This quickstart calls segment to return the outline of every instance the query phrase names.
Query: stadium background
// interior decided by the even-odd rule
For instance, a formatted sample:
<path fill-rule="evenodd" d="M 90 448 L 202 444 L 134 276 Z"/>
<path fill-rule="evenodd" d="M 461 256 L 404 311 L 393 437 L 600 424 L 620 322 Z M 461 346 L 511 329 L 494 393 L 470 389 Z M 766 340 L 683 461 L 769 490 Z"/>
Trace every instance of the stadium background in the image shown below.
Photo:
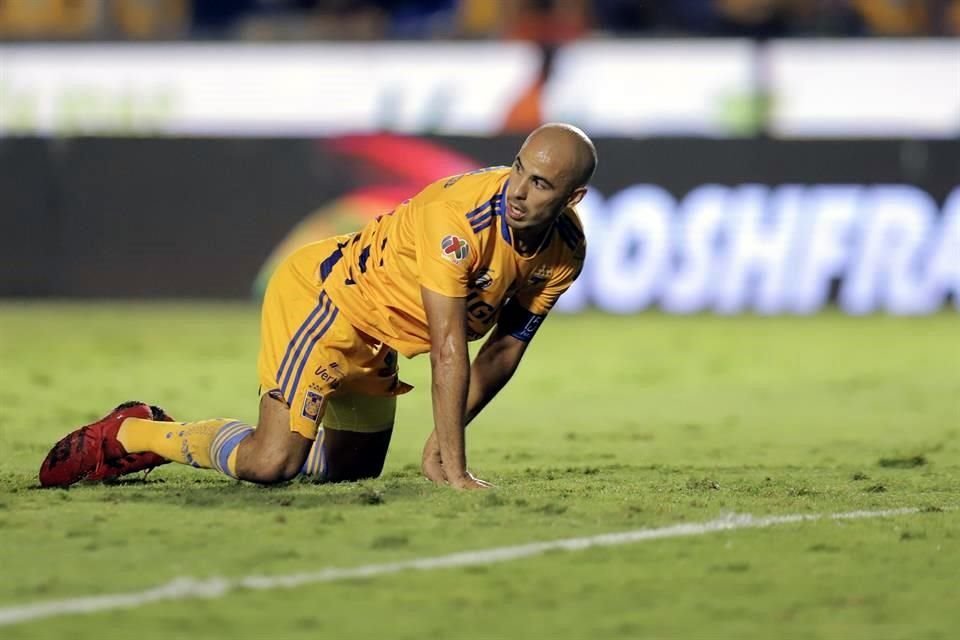
<path fill-rule="evenodd" d="M 563 308 L 601 307 L 606 310 L 812 312 L 832 294 L 848 312 L 928 313 L 960 300 L 960 197 L 949 200 L 960 172 L 960 2 L 941 0 L 886 1 L 688 0 L 667 3 L 624 0 L 487 2 L 468 0 L 340 2 L 279 0 L 235 2 L 48 0 L 4 3 L 0 15 L 0 197 L 4 262 L 0 295 L 24 297 L 246 297 L 260 288 L 271 262 L 295 244 L 361 224 L 433 179 L 479 166 L 508 163 L 523 133 L 546 120 L 570 120 L 595 136 L 603 159 L 586 209 L 594 250 L 584 280 Z M 856 192 L 823 196 L 822 185 L 850 185 Z M 210 246 L 232 253 L 230 261 L 210 261 Z M 700 198 L 713 184 L 728 190 Z M 791 200 L 788 184 L 807 190 Z"/>
<path fill-rule="evenodd" d="M 0 518 L 0 624 L 6 637 L 203 636 L 507 637 L 953 637 L 958 622 L 955 597 L 960 401 L 960 0 L 355 0 L 5 0 L 0 5 Z M 590 251 L 583 276 L 539 335 L 516 377 L 470 431 L 471 466 L 499 486 L 490 496 L 465 496 L 429 486 L 416 465 L 430 419 L 428 363 L 422 358 L 402 365 L 418 391 L 404 398 L 384 478 L 354 486 L 290 485 L 264 490 L 173 465 L 122 484 L 36 492 L 36 467 L 54 440 L 124 399 L 142 397 L 185 419 L 225 414 L 253 421 L 258 295 L 276 258 L 303 242 L 356 228 L 437 177 L 510 160 L 526 131 L 549 119 L 578 123 L 595 138 L 602 162 L 583 208 Z M 787 516 L 787 527 L 541 557 L 504 565 L 231 594 L 206 602 L 176 579 L 292 575 L 562 538 L 711 521 L 730 512 Z M 81 596 L 144 592 L 165 584 L 175 601 L 73 617 L 62 603 Z M 797 517 L 866 512 L 877 520 L 797 523 Z"/>

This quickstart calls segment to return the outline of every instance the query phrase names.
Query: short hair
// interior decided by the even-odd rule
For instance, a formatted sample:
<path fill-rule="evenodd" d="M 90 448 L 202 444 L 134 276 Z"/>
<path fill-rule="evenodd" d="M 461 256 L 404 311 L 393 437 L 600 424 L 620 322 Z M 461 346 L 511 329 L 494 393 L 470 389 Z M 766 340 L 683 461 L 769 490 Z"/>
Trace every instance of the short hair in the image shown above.
<path fill-rule="evenodd" d="M 587 152 L 585 160 L 580 167 L 576 177 L 577 187 L 581 187 L 587 185 L 594 176 L 598 162 L 598 155 L 594 144 L 590 138 L 581 131 L 579 132 L 586 147 Z"/>
<path fill-rule="evenodd" d="M 532 132 L 531 136 L 541 130 L 546 129 L 562 130 L 576 139 L 578 147 L 577 164 L 574 174 L 574 189 L 582 187 L 588 184 L 594 175 L 598 162 L 598 155 L 594 144 L 587 134 L 581 129 L 571 124 L 557 122 L 555 123 L 545 123 Z"/>

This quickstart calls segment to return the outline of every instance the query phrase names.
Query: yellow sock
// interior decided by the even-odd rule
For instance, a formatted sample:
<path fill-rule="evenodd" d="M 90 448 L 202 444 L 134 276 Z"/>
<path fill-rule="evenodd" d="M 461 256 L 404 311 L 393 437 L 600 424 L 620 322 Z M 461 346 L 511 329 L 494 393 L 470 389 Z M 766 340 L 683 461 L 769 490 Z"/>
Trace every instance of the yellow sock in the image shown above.
<path fill-rule="evenodd" d="M 252 427 L 236 420 L 216 419 L 184 423 L 155 421 L 128 417 L 121 426 L 117 438 L 128 452 L 153 452 L 173 461 L 197 467 L 214 469 L 232 477 L 236 477 L 236 451 L 240 442 L 254 431 Z"/>

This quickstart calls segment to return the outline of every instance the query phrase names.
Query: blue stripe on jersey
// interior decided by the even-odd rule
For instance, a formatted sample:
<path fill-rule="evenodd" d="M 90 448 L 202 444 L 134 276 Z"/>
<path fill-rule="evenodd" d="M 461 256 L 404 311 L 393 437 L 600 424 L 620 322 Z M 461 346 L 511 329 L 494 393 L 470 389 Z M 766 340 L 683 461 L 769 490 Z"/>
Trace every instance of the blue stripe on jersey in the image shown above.
<path fill-rule="evenodd" d="M 507 185 L 509 181 L 506 181 L 502 189 L 496 193 L 489 199 L 471 211 L 465 214 L 467 219 L 470 223 L 474 233 L 478 233 L 488 228 L 492 225 L 493 219 L 497 216 L 503 216 L 503 206 Z M 512 243 L 508 227 L 504 220 L 501 229 L 505 239 L 508 243 Z"/>
<path fill-rule="evenodd" d="M 498 193 L 478 207 L 466 214 L 467 219 L 473 224 L 479 219 L 487 215 L 490 211 L 491 207 L 495 210 L 498 202 L 503 197 Z"/>
<path fill-rule="evenodd" d="M 557 219 L 555 226 L 561 238 L 570 248 L 575 250 L 583 240 L 584 236 L 582 232 L 578 229 L 573 221 L 564 214 Z"/>
<path fill-rule="evenodd" d="M 579 229 L 575 222 L 566 214 L 562 214 L 558 219 L 558 223 L 564 227 L 572 236 L 579 241 L 583 239 L 584 235 L 581 229 Z"/>
<path fill-rule="evenodd" d="M 327 331 L 333 323 L 339 312 L 339 308 L 333 307 L 333 311 L 329 319 L 319 332 L 313 337 L 306 352 L 302 358 L 291 388 L 290 395 L 288 403 L 292 401 L 297 389 L 305 366 L 308 360 L 313 348 L 317 342 Z"/>
<path fill-rule="evenodd" d="M 507 220 L 506 216 L 502 210 L 500 212 L 500 218 L 501 222 L 500 226 L 501 234 L 505 242 L 506 242 L 512 246 L 512 239 L 510 229 Z"/>
<path fill-rule="evenodd" d="M 583 239 L 584 235 L 581 229 L 579 229 L 575 222 L 566 214 L 562 214 L 559 219 L 560 222 L 564 228 L 568 230 L 573 237 L 579 241 Z"/>
<path fill-rule="evenodd" d="M 487 217 L 485 222 L 479 226 L 473 227 L 473 232 L 478 233 L 488 228 L 492 225 L 493 221 L 493 216 Z"/>
<path fill-rule="evenodd" d="M 481 218 L 490 213 L 492 201 L 488 201 L 480 208 L 476 209 L 466 215 L 467 218 L 471 223 L 475 220 Z"/>
<path fill-rule="evenodd" d="M 323 311 L 301 338 L 294 352 L 281 385 L 281 391 L 286 399 L 287 394 L 285 390 L 292 374 L 294 368 L 311 334 L 316 331 L 329 314 L 332 301 L 328 298 L 324 292 L 321 297 L 325 299 Z M 278 383 L 280 378 L 278 374 Z"/>
<path fill-rule="evenodd" d="M 495 208 L 495 215 L 500 216 L 500 229 L 503 239 L 512 246 L 512 235 L 506 219 L 506 213 L 505 209 L 506 201 L 506 191 L 509 183 L 509 179 L 505 181 L 505 182 L 501 190 L 498 194 L 500 196 Z"/>
<path fill-rule="evenodd" d="M 482 204 L 476 208 L 466 214 L 466 218 L 470 219 L 483 212 L 490 207 L 492 203 L 492 199 L 486 201 Z"/>
<path fill-rule="evenodd" d="M 492 220 L 494 216 L 492 212 L 486 212 L 488 213 L 471 222 L 471 227 L 472 225 L 474 231 L 477 232 L 479 227 L 487 228 Z"/>
<path fill-rule="evenodd" d="M 556 225 L 556 230 L 561 239 L 566 245 L 572 249 L 576 249 L 577 242 L 569 233 L 569 232 L 563 229 L 558 225 Z"/>
<path fill-rule="evenodd" d="M 323 261 L 320 266 L 319 271 L 321 282 L 325 281 L 334 267 L 343 256 L 342 249 L 339 247 L 334 251 Z M 357 238 L 359 238 L 359 234 L 357 234 Z"/>

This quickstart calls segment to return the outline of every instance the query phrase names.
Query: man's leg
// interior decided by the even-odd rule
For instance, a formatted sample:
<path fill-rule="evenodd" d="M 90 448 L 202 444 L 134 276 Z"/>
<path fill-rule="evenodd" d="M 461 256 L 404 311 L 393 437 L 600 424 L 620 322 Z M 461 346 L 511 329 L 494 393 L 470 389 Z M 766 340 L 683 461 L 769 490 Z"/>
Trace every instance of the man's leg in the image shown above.
<path fill-rule="evenodd" d="M 302 470 L 303 475 L 324 482 L 353 481 L 377 477 L 381 474 L 392 435 L 396 410 L 396 397 L 372 396 L 350 392 L 331 397 L 324 413 L 323 426 Z"/>
<path fill-rule="evenodd" d="M 258 368 L 261 389 L 270 391 L 262 397 L 257 429 L 238 420 L 220 419 L 181 423 L 156 420 L 148 404 L 125 403 L 97 422 L 73 431 L 55 445 L 41 466 L 40 481 L 45 486 L 65 486 L 84 479 L 105 479 L 125 457 L 133 454 L 134 462 L 152 462 L 150 455 L 138 458 L 137 454 L 147 453 L 190 466 L 215 469 L 228 476 L 263 483 L 277 482 L 296 476 L 307 457 L 322 414 L 324 397 L 332 393 L 340 382 L 341 345 L 350 344 L 355 332 L 342 318 L 329 296 L 310 277 L 318 261 L 340 247 L 336 238 L 309 246 L 282 262 L 271 278 L 264 297 L 261 321 L 261 341 Z"/>
<path fill-rule="evenodd" d="M 298 474 L 313 441 L 289 429 L 289 410 L 279 394 L 269 393 L 261 397 L 258 425 L 256 429 L 239 421 L 227 419 L 217 419 L 185 423 L 160 422 L 135 418 L 127 418 L 120 427 L 116 438 L 128 453 L 153 452 L 173 461 L 197 467 L 214 469 L 231 477 L 266 484 L 287 480 Z"/>
<path fill-rule="evenodd" d="M 247 437 L 238 442 L 235 466 L 236 478 L 266 484 L 288 480 L 296 476 L 300 471 L 314 442 L 300 434 L 290 429 L 290 411 L 277 390 L 262 395 L 260 406 L 260 415 L 258 427 Z M 220 455 L 229 457 L 230 453 L 223 451 Z"/>
<path fill-rule="evenodd" d="M 359 433 L 325 428 L 323 444 L 326 461 L 324 480 L 328 482 L 353 481 L 378 477 L 382 472 L 393 429 L 374 433 Z"/>
<path fill-rule="evenodd" d="M 262 394 L 257 428 L 235 421 L 211 421 L 185 424 L 182 431 L 163 431 L 156 426 L 129 420 L 124 425 L 120 438 L 125 441 L 129 429 L 131 445 L 160 453 L 159 448 L 164 448 L 172 460 L 217 470 L 228 476 L 261 483 L 271 483 L 290 479 L 298 473 L 306 458 L 317 432 L 317 421 L 322 414 L 323 395 L 329 393 L 324 380 L 315 380 L 315 372 L 321 364 L 337 360 L 337 353 L 328 351 L 325 340 L 339 314 L 326 293 L 304 278 L 304 270 L 339 246 L 335 239 L 316 245 L 305 254 L 298 252 L 279 265 L 268 283 L 261 310 L 261 339 L 258 360 L 258 375 Z"/>
<path fill-rule="evenodd" d="M 381 473 L 392 433 L 396 398 L 349 394 L 343 399 L 333 397 L 331 416 L 323 421 L 328 427 L 320 432 L 316 441 L 292 429 L 290 411 L 281 394 L 275 390 L 261 397 L 259 425 L 257 429 L 236 420 L 220 419 L 183 423 L 173 422 L 163 413 L 153 415 L 150 407 L 140 402 L 122 405 L 98 422 L 76 430 L 57 443 L 41 466 L 40 481 L 43 486 L 67 486 L 83 479 L 104 479 L 118 474 L 103 474 L 133 454 L 154 454 L 166 460 L 201 468 L 212 468 L 230 477 L 266 484 L 289 480 L 301 472 L 318 480 L 335 482 L 377 477 Z M 316 408 L 318 420 L 323 417 L 323 405 Z M 315 422 L 312 430 L 305 430 L 308 435 L 317 434 Z"/>

